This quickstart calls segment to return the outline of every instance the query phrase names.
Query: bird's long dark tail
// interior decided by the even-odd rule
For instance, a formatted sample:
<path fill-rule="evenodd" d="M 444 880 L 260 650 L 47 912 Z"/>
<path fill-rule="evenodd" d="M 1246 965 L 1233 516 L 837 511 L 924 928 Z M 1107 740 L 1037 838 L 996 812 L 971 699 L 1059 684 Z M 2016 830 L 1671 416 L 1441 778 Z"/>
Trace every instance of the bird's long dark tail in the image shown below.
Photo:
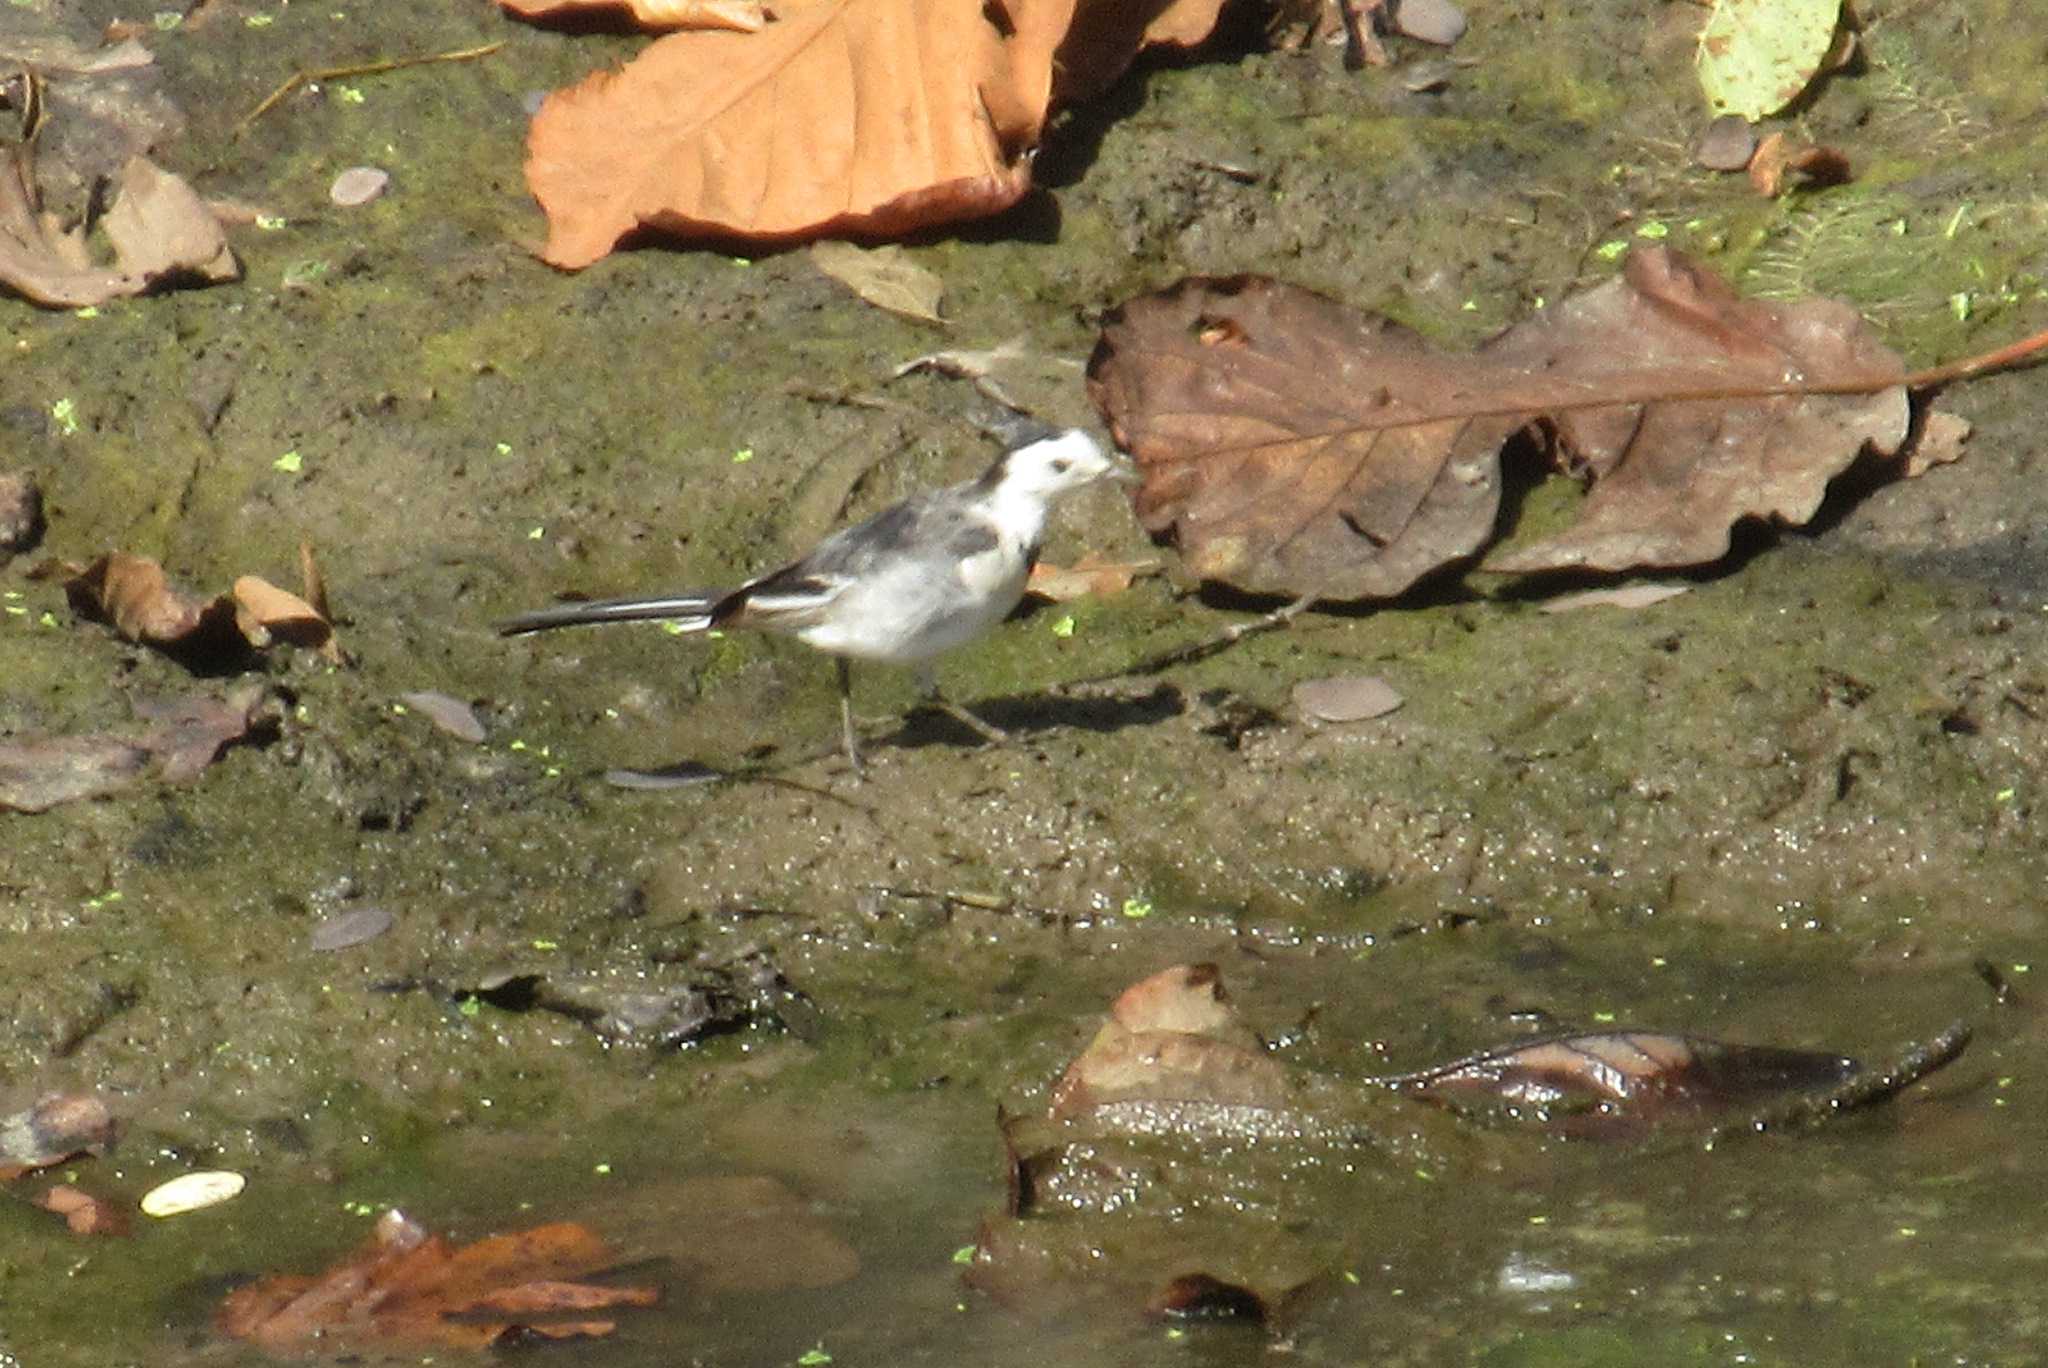
<path fill-rule="evenodd" d="M 570 602 L 512 617 L 495 625 L 500 635 L 511 636 L 570 626 L 636 621 L 659 620 L 675 622 L 685 633 L 707 630 L 712 624 L 712 613 L 721 596 L 709 594 L 684 594 L 663 597 L 618 599 Z"/>

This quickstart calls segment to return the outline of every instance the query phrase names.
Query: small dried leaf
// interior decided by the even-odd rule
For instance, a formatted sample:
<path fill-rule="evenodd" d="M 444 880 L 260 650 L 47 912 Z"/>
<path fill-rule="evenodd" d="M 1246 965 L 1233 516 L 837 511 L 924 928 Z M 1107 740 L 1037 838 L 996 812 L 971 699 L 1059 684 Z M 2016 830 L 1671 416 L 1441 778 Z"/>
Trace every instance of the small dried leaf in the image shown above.
<path fill-rule="evenodd" d="M 1609 588 L 1593 589 L 1556 596 L 1538 605 L 1541 612 L 1554 614 L 1599 606 L 1633 609 L 1646 607 L 1689 592 L 1690 585 L 1639 583 Z"/>
<path fill-rule="evenodd" d="M 317 650 L 323 658 L 337 665 L 345 662 L 330 622 L 312 603 L 255 575 L 239 576 L 232 589 L 238 628 L 251 645 L 260 649 L 269 644 L 273 636 L 298 646 Z"/>
<path fill-rule="evenodd" d="M 394 923 L 394 916 L 388 908 L 373 905 L 353 909 L 326 917 L 314 926 L 308 936 L 308 947 L 317 952 L 333 952 L 367 942 L 387 932 Z"/>
<path fill-rule="evenodd" d="M 201 604 L 174 590 L 160 564 L 154 560 L 121 552 L 104 556 L 66 582 L 65 588 L 75 610 L 111 624 L 120 635 L 132 641 L 155 645 L 179 644 L 199 634 L 210 615 L 219 612 L 216 604 Z"/>
<path fill-rule="evenodd" d="M 944 323 L 937 310 L 945 287 L 939 275 L 910 261 L 898 245 L 864 248 L 843 241 L 820 241 L 810 248 L 811 259 L 821 272 L 852 289 L 862 299 L 888 311 L 920 322 Z"/>
<path fill-rule="evenodd" d="M 449 695 L 436 691 L 415 691 L 400 695 L 400 701 L 408 707 L 426 717 L 435 727 L 458 739 L 475 744 L 486 740 L 486 730 L 471 705 Z"/>
<path fill-rule="evenodd" d="M 1027 582 L 1027 592 L 1055 603 L 1068 602 L 1086 597 L 1103 597 L 1125 592 L 1138 577 L 1160 573 L 1158 561 L 1116 563 L 1107 561 L 1090 551 L 1070 566 L 1062 567 L 1042 560 L 1033 566 Z"/>
<path fill-rule="evenodd" d="M 1213 1103 L 1278 1109 L 1289 1101 L 1284 1070 L 1259 1047 L 1256 1035 L 1240 1024 L 1230 1006 L 1214 964 L 1176 965 L 1127 988 L 1111 1007 L 1111 1019 L 1066 1070 L 1053 1091 L 1049 1114 L 1056 1121 L 1122 1103 Z"/>
<path fill-rule="evenodd" d="M 1748 164 L 1748 174 L 1753 188 L 1764 197 L 1775 198 L 1787 187 L 1788 178 L 1797 172 L 1809 185 L 1823 186 L 1847 183 L 1852 177 L 1851 166 L 1845 154 L 1834 148 L 1796 141 L 1780 129 L 1768 135 L 1758 145 Z"/>
<path fill-rule="evenodd" d="M 123 272 L 149 284 L 189 276 L 212 284 L 239 279 L 240 268 L 219 221 L 187 182 L 140 156 L 131 158 L 121 173 L 119 194 L 102 221 Z"/>
<path fill-rule="evenodd" d="M 103 796 L 126 787 L 140 777 L 149 760 L 147 749 L 112 736 L 88 735 L 0 741 L 0 809 L 34 814 L 68 802 Z"/>

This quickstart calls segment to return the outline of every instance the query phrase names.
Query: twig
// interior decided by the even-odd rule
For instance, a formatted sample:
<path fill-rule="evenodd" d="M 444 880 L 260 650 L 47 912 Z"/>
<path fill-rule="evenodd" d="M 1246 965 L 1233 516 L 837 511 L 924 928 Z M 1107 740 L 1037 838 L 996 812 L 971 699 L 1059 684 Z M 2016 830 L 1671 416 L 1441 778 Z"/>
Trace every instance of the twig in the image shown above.
<path fill-rule="evenodd" d="M 419 56 L 395 58 L 360 64 L 313 70 L 298 70 L 274 90 L 237 124 L 233 137 L 240 138 L 252 124 L 302 84 L 381 74 L 416 66 L 478 59 L 493 54 L 505 45 L 504 39 L 481 46 Z"/>
<path fill-rule="evenodd" d="M 1287 627 L 1316 601 L 1320 595 L 1311 591 L 1257 618 L 1233 624 L 1214 636 L 1195 642 L 1176 647 L 1113 671 L 1072 681 L 1061 687 L 1070 688 L 1106 682 L 1136 675 L 1157 674 L 1175 666 L 1193 663 L 1213 657 L 1247 637 Z"/>
<path fill-rule="evenodd" d="M 1927 1040 L 1914 1043 L 1883 1067 L 1862 1070 L 1828 1091 L 1797 1097 L 1757 1114 L 1740 1123 L 1716 1128 L 1705 1141 L 1708 1148 L 1735 1136 L 1817 1125 L 1856 1110 L 1888 1101 L 1905 1089 L 1952 1063 L 1964 1052 L 1972 1037 L 1972 1028 L 1958 1021 Z"/>

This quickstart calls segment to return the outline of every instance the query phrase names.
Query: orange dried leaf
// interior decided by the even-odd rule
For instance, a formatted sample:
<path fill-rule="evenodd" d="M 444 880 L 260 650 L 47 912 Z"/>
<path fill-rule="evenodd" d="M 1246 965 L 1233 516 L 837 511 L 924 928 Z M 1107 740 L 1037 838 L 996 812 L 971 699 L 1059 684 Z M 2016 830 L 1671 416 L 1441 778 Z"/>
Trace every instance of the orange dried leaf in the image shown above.
<path fill-rule="evenodd" d="M 720 29 L 741 32 L 757 32 L 766 24 L 763 0 L 499 0 L 501 7 L 524 18 L 556 20 L 623 13 L 634 22 L 648 29 Z"/>
<path fill-rule="evenodd" d="M 121 552 L 105 555 L 67 581 L 65 587 L 75 610 L 111 624 L 123 638 L 156 646 L 178 643 L 198 633 L 209 614 L 215 611 L 215 604 L 202 604 L 175 590 L 158 561 Z"/>
<path fill-rule="evenodd" d="M 218 1331 L 276 1352 L 453 1347 L 483 1348 L 530 1335 L 551 1338 L 605 1335 L 615 1327 L 609 1320 L 540 1320 L 565 1312 L 655 1304 L 659 1293 L 653 1288 L 608 1286 L 575 1281 L 612 1263 L 609 1246 L 583 1226 L 562 1222 L 486 1239 L 458 1248 L 393 1211 L 380 1218 L 371 1243 L 318 1278 L 282 1274 L 236 1290 L 223 1301 L 214 1318 Z"/>
<path fill-rule="evenodd" d="M 332 663 L 341 664 L 343 659 L 330 622 L 313 604 L 252 574 L 237 578 L 232 589 L 238 628 L 249 642 L 260 649 L 276 638 L 317 651 Z M 302 569 L 311 562 L 302 560 Z"/>
<path fill-rule="evenodd" d="M 1066 602 L 1090 596 L 1107 596 L 1126 591 L 1139 576 L 1158 573 L 1160 567 L 1157 561 L 1119 563 L 1105 561 L 1092 552 L 1083 555 L 1071 566 L 1064 567 L 1042 561 L 1032 566 L 1027 585 L 1028 592 L 1053 602 Z"/>
<path fill-rule="evenodd" d="M 1050 101 L 1054 50 L 1068 25 L 1074 0 L 1013 0 L 1001 29 L 984 7 L 950 0 L 819 0 L 753 36 L 711 32 L 672 35 L 655 42 L 622 71 L 599 73 L 549 98 L 533 121 L 528 141 L 527 182 L 550 219 L 543 259 L 566 269 L 589 265 L 636 228 L 685 235 L 792 241 L 831 235 L 888 235 L 924 225 L 986 216 L 1014 204 L 1029 189 L 1029 161 Z"/>

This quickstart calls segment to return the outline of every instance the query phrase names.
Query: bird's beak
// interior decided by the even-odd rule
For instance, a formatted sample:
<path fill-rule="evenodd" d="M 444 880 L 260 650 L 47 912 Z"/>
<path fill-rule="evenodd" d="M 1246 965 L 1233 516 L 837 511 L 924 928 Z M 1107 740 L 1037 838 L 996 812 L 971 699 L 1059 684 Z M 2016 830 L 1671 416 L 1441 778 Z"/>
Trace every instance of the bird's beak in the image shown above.
<path fill-rule="evenodd" d="M 1119 484 L 1134 485 L 1142 482 L 1143 474 L 1127 455 L 1111 450 L 1111 467 L 1102 478 Z"/>

